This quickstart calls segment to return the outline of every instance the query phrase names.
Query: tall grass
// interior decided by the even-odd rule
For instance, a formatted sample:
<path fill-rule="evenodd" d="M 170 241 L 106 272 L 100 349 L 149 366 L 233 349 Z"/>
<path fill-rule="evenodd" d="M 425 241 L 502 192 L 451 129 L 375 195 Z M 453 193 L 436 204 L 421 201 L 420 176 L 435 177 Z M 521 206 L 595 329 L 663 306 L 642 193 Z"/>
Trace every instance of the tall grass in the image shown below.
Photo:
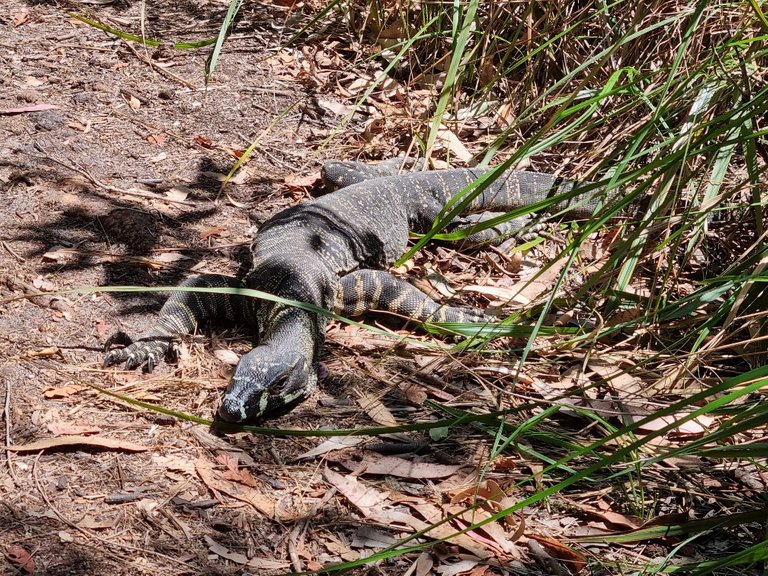
<path fill-rule="evenodd" d="M 759 441 L 768 422 L 768 404 L 755 397 L 768 383 L 765 355 L 767 262 L 764 212 L 768 87 L 765 80 L 768 22 L 758 2 L 683 0 L 568 2 L 401 2 L 390 0 L 336 0 L 318 6 L 307 28 L 289 37 L 288 42 L 317 41 L 313 27 L 335 17 L 331 28 L 372 47 L 381 73 L 356 103 L 361 105 L 389 75 L 396 75 L 406 89 L 403 108 L 417 110 L 425 87 L 435 95 L 427 114 L 404 123 L 425 157 L 452 160 L 450 150 L 440 147 L 439 131 L 446 127 L 459 134 L 468 129 L 480 136 L 473 164 L 527 165 L 584 183 L 582 190 L 609 191 L 607 206 L 572 235 L 561 256 L 567 262 L 550 298 L 530 311 L 527 343 L 516 350 L 519 365 L 533 366 L 540 359 L 539 341 L 582 360 L 584 369 L 608 349 L 624 361 L 612 379 L 627 373 L 653 392 L 657 410 L 641 418 L 622 420 L 564 402 L 516 406 L 507 420 L 499 414 L 476 416 L 438 405 L 448 421 L 472 422 L 493 441 L 493 456 L 512 450 L 541 465 L 542 471 L 518 482 L 543 487 L 497 514 L 497 518 L 544 501 L 561 491 L 610 487 L 624 495 L 629 511 L 649 519 L 659 512 L 646 498 L 648 477 L 663 475 L 662 462 L 685 456 L 737 464 L 747 460 L 764 471 L 768 445 Z M 694 511 L 708 519 L 650 528 L 626 535 L 591 538 L 603 542 L 637 542 L 673 534 L 701 540 L 718 528 L 765 520 L 764 507 L 755 497 L 717 509 Z M 748 542 L 741 551 L 680 566 L 674 548 L 663 563 L 614 568 L 625 575 L 666 572 L 739 573 L 768 557 L 768 543 Z M 593 302 L 598 321 L 576 334 L 550 325 L 549 313 L 560 285 L 572 286 L 572 302 Z M 575 282 L 581 244 L 593 233 L 618 228 L 620 232 L 601 268 Z M 655 444 L 680 425 L 705 415 L 716 416 L 715 424 L 693 439 Z M 595 432 L 587 441 L 548 425 L 565 406 Z M 325 570 L 338 571 L 408 551 L 393 547 L 368 558 Z M 234 0 L 211 61 L 211 70 L 241 1 Z M 610 393 L 611 381 L 593 379 L 591 386 Z M 662 418 L 667 424 L 642 434 L 643 427 Z M 417 248 L 441 231 L 438 225 Z M 721 215 L 730 221 L 727 226 L 714 222 Z M 513 391 L 517 382 L 510 377 L 506 387 Z"/>
<path fill-rule="evenodd" d="M 762 467 L 768 446 L 750 443 L 752 431 L 763 430 L 768 420 L 768 404 L 749 398 L 768 384 L 764 361 L 767 264 L 764 219 L 766 109 L 768 100 L 765 76 L 767 20 L 758 3 L 728 2 L 455 2 L 399 3 L 372 0 L 344 5 L 350 32 L 386 48 L 382 55 L 390 69 L 394 61 L 411 88 L 432 84 L 436 98 L 429 117 L 421 119 L 413 133 L 427 157 L 446 153 L 436 148 L 438 129 L 447 126 L 455 131 L 491 116 L 500 127 L 476 151 L 476 163 L 527 163 L 619 194 L 576 235 L 560 256 L 567 259 L 563 283 L 576 266 L 580 243 L 595 231 L 622 226 L 621 235 L 601 269 L 584 278 L 573 299 L 599 301 L 605 323 L 575 338 L 564 335 L 560 343 L 588 358 L 611 346 L 633 366 L 627 371 L 657 393 L 654 402 L 662 408 L 637 422 L 612 424 L 599 414 L 580 409 L 581 416 L 605 433 L 584 447 L 566 435 L 546 429 L 538 418 L 516 430 L 504 424 L 482 428 L 494 439 L 497 450 L 519 450 L 525 457 L 543 460 L 547 488 L 499 514 L 508 514 L 572 486 L 621 485 L 629 479 L 641 488 L 649 471 L 663 461 L 685 455 L 723 459 L 736 463 L 745 459 Z M 738 571 L 768 556 L 768 544 L 759 541 L 743 552 L 675 568 L 674 553 L 664 565 L 636 566 L 637 573 Z M 651 441 L 702 415 L 716 415 L 716 424 L 695 440 L 656 446 Z M 518 352 L 522 362 L 536 362 L 537 328 L 545 326 L 554 297 L 535 311 L 537 320 L 527 344 Z M 635 435 L 642 426 L 663 417 L 671 418 L 669 425 L 650 434 Z M 678 529 L 700 539 L 714 529 L 714 523 Z M 529 447 L 548 444 L 561 448 L 557 459 Z M 656 512 L 640 499 L 633 504 L 636 513 L 651 518 Z M 741 507 L 718 511 L 727 527 Z M 629 320 L 619 321 L 619 311 L 635 309 Z M 706 266 L 694 267 L 704 250 Z M 745 508 L 758 508 L 759 502 L 743 502 Z M 731 223 L 717 229 L 721 215 Z M 635 289 L 647 285 L 647 296 Z"/>

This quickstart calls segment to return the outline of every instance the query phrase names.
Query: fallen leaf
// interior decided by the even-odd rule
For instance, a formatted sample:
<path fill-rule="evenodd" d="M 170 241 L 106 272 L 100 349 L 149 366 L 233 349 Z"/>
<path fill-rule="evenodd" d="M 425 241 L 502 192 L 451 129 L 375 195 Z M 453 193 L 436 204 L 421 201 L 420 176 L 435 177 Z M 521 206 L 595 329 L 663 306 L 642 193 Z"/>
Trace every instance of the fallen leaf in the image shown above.
<path fill-rule="evenodd" d="M 253 488 L 257 486 L 258 482 L 248 470 L 239 467 L 237 456 L 231 453 L 223 451 L 217 454 L 216 459 L 228 468 L 222 475 L 224 479 L 233 481 Z"/>
<path fill-rule="evenodd" d="M 17 27 L 23 25 L 29 21 L 29 12 L 25 11 L 14 12 L 13 18 L 14 26 Z"/>
<path fill-rule="evenodd" d="M 418 524 L 411 526 L 415 529 L 426 530 L 426 536 L 439 540 L 447 540 L 461 547 L 470 552 L 479 558 L 487 558 L 496 555 L 497 550 L 491 551 L 487 550 L 467 534 L 462 534 L 456 535 L 456 528 L 449 523 L 445 523 L 429 528 L 429 525 L 434 525 L 444 520 L 445 512 L 436 506 L 426 502 L 416 504 L 411 504 L 411 507 L 419 513 L 427 522 L 422 522 L 423 528 L 417 528 Z"/>
<path fill-rule="evenodd" d="M 189 257 L 184 255 L 179 252 L 165 252 L 153 256 L 153 261 L 167 264 L 189 259 Z"/>
<path fill-rule="evenodd" d="M 385 525 L 404 525 L 415 531 L 424 531 L 428 537 L 440 540 L 448 540 L 481 558 L 488 558 L 492 554 L 478 545 L 470 538 L 463 534 L 456 535 L 455 527 L 445 524 L 434 527 L 429 526 L 443 520 L 442 513 L 438 508 L 430 504 L 417 505 L 409 504 L 426 518 L 426 522 L 400 509 L 392 509 L 386 506 L 388 499 L 388 493 L 361 484 L 357 477 L 341 475 L 326 467 L 323 474 L 327 482 L 336 487 L 340 493 L 362 512 L 365 517 Z"/>
<path fill-rule="evenodd" d="M 59 531 L 57 534 L 61 542 L 65 543 L 69 543 L 74 542 L 74 538 L 70 532 L 66 531 Z"/>
<path fill-rule="evenodd" d="M 22 356 L 25 358 L 44 358 L 56 356 L 61 356 L 61 352 L 59 348 L 55 347 L 49 347 L 44 349 L 29 351 L 25 351 Z"/>
<path fill-rule="evenodd" d="M 0 110 L 0 115 L 12 115 L 26 113 L 36 112 L 55 109 L 59 109 L 60 107 L 56 105 L 48 104 L 36 104 L 34 105 Z"/>
<path fill-rule="evenodd" d="M 383 426 L 397 426 L 398 422 L 386 406 L 380 400 L 377 395 L 369 394 L 362 394 L 358 401 L 360 406 L 373 421 Z"/>
<path fill-rule="evenodd" d="M 604 510 L 597 507 L 584 504 L 571 503 L 586 513 L 599 519 L 608 524 L 623 530 L 635 530 L 639 528 L 638 524 L 634 520 L 627 516 L 608 509 Z"/>
<path fill-rule="evenodd" d="M 198 135 L 194 137 L 194 141 L 202 146 L 207 148 L 211 148 L 213 145 L 212 140 L 209 139 L 205 137 Z"/>
<path fill-rule="evenodd" d="M 349 470 L 356 470 L 362 467 L 365 474 L 384 475 L 406 478 L 419 479 L 429 479 L 444 478 L 453 474 L 460 469 L 461 465 L 447 465 L 424 462 L 416 462 L 393 456 L 385 456 L 369 451 L 365 451 L 354 457 L 329 457 L 329 460 L 336 462 Z"/>
<path fill-rule="evenodd" d="M 477 523 L 514 504 L 498 483 L 492 480 L 486 480 L 478 484 L 455 493 L 446 509 L 447 514 L 456 515 L 454 523 L 462 530 L 471 524 Z M 502 524 L 498 522 L 490 522 L 477 529 L 466 532 L 469 536 L 491 548 L 495 548 L 507 554 L 511 554 L 515 551 L 514 544 L 523 535 L 524 527 L 524 520 L 523 516 L 506 515 L 503 521 L 515 530 L 512 534 L 508 533 Z"/>
<path fill-rule="evenodd" d="M 552 556 L 563 561 L 572 574 L 577 574 L 583 570 L 586 565 L 586 561 L 584 557 L 573 549 L 552 538 L 533 534 L 529 534 L 529 538 L 534 540 L 547 550 Z"/>
<path fill-rule="evenodd" d="M 39 275 L 32 280 L 32 285 L 36 288 L 41 291 L 54 291 L 58 288 L 54 283 L 40 275 Z"/>
<path fill-rule="evenodd" d="M 290 563 L 288 561 L 265 558 L 253 558 L 248 561 L 247 566 L 259 570 L 259 573 L 271 573 L 277 571 L 285 571 L 290 567 Z"/>
<path fill-rule="evenodd" d="M 229 235 L 229 229 L 219 226 L 212 226 L 202 231 L 198 234 L 199 238 L 205 240 L 210 238 L 216 236 L 220 237 Z"/>
<path fill-rule="evenodd" d="M 86 133 L 90 132 L 91 127 L 90 122 L 85 125 L 78 121 L 71 121 L 66 124 L 70 128 Z"/>
<path fill-rule="evenodd" d="M 327 99 L 319 98 L 318 97 L 317 102 L 318 105 L 332 114 L 340 117 L 344 116 L 348 113 L 349 109 L 345 104 L 335 101 Z"/>
<path fill-rule="evenodd" d="M 146 141 L 150 144 L 161 145 L 165 143 L 167 139 L 164 134 L 149 134 Z"/>
<path fill-rule="evenodd" d="M 123 440 L 96 436 L 92 437 L 82 436 L 64 436 L 64 437 L 41 439 L 27 444 L 19 445 L 11 445 L 5 446 L 1 449 L 17 452 L 34 452 L 45 450 L 64 448 L 72 448 L 78 446 L 82 446 L 112 450 L 120 450 L 132 452 L 148 451 L 149 447 Z"/>
<path fill-rule="evenodd" d="M 42 260 L 47 262 L 64 263 L 71 261 L 77 253 L 77 251 L 70 248 L 67 248 L 59 245 L 55 245 L 41 256 Z"/>
<path fill-rule="evenodd" d="M 28 573 L 32 574 L 36 567 L 34 559 L 30 553 L 20 545 L 11 545 L 6 552 L 6 556 L 11 563 Z"/>
<path fill-rule="evenodd" d="M 372 526 L 364 525 L 358 528 L 350 544 L 354 548 L 362 548 L 379 549 L 388 547 L 398 541 L 393 535 L 382 530 L 377 529 Z"/>
<path fill-rule="evenodd" d="M 98 321 L 95 327 L 96 335 L 101 338 L 106 334 L 111 331 L 112 328 L 111 325 L 102 321 Z"/>
<path fill-rule="evenodd" d="M 238 355 L 234 352 L 230 350 L 226 349 L 216 349 L 213 353 L 216 358 L 225 364 L 232 366 L 238 365 L 240 359 Z"/>
<path fill-rule="evenodd" d="M 497 522 L 489 522 L 478 528 L 468 529 L 472 525 L 488 519 L 492 514 L 481 509 L 469 510 L 463 506 L 446 506 L 445 512 L 455 517 L 450 521 L 458 530 L 467 530 L 466 535 L 479 543 L 492 550 L 497 554 L 513 554 L 515 550 L 514 540 L 518 540 L 522 534 L 522 530 L 518 530 L 514 539 L 507 533 L 502 525 Z"/>
<path fill-rule="evenodd" d="M 705 415 L 685 422 L 667 432 L 667 437 L 672 440 L 690 440 L 702 437 L 708 430 L 710 426 L 714 423 L 714 419 Z M 655 419 L 640 426 L 639 430 L 650 432 L 657 431 L 670 425 L 674 424 L 688 415 L 688 413 L 680 413 L 663 416 Z M 629 414 L 630 421 L 637 421 L 643 418 L 643 415 L 639 415 Z"/>
<path fill-rule="evenodd" d="M 209 550 L 213 553 L 221 557 L 241 565 L 247 564 L 249 561 L 246 555 L 238 553 L 231 552 L 224 546 L 215 541 L 205 534 L 204 538 L 209 547 Z"/>
<path fill-rule="evenodd" d="M 49 422 L 47 426 L 48 430 L 55 436 L 70 435 L 81 435 L 96 434 L 101 432 L 101 428 L 94 426 L 69 424 L 62 422 Z"/>
<path fill-rule="evenodd" d="M 238 148 L 234 148 L 229 146 L 224 146 L 225 151 L 232 156 L 237 159 L 241 159 L 244 155 L 246 151 L 246 150 Z"/>
<path fill-rule="evenodd" d="M 159 505 L 157 501 L 149 498 L 142 498 L 135 502 L 135 506 L 148 518 L 151 518 L 157 515 Z"/>
<path fill-rule="evenodd" d="M 165 192 L 165 195 L 168 199 L 176 201 L 182 201 L 186 200 L 189 195 L 192 191 L 188 186 L 180 185 L 176 185 L 171 188 Z"/>
<path fill-rule="evenodd" d="M 228 495 L 236 499 L 249 504 L 255 509 L 270 518 L 275 518 L 276 508 L 275 500 L 266 495 L 262 494 L 250 487 L 221 478 L 220 472 L 214 470 L 213 464 L 203 458 L 199 458 L 196 462 L 196 470 L 198 474 L 207 487 L 215 493 L 220 492 Z"/>
<path fill-rule="evenodd" d="M 422 552 L 419 556 L 414 563 L 413 568 L 414 568 L 413 572 L 414 576 L 429 576 L 432 572 L 434 565 L 434 561 L 431 555 L 426 552 Z"/>
<path fill-rule="evenodd" d="M 95 530 L 112 528 L 115 525 L 116 521 L 115 519 L 97 519 L 89 515 L 87 515 L 77 523 L 78 527 L 88 529 L 93 529 Z"/>
<path fill-rule="evenodd" d="M 472 154 L 464 145 L 456 134 L 452 131 L 444 126 L 441 126 L 438 130 L 437 135 L 437 139 L 443 142 L 452 153 L 452 155 L 463 162 L 467 162 L 472 159 Z"/>
<path fill-rule="evenodd" d="M 441 576 L 457 576 L 469 572 L 478 566 L 478 560 L 472 559 L 463 559 L 458 562 L 451 564 L 443 564 L 434 571 Z"/>
<path fill-rule="evenodd" d="M 33 76 L 27 76 L 24 78 L 24 82 L 26 86 L 36 88 L 34 87 L 39 87 L 45 84 L 45 82 Z"/>
<path fill-rule="evenodd" d="M 43 396 L 47 399 L 55 399 L 66 398 L 87 389 L 85 386 L 74 384 L 69 384 L 61 387 L 48 387 L 43 390 Z"/>
<path fill-rule="evenodd" d="M 361 484 L 356 477 L 347 476 L 343 476 L 327 468 L 324 473 L 326 480 L 333 485 L 353 504 L 368 518 L 377 518 L 381 511 L 383 504 L 387 501 L 388 493 L 371 487 L 367 487 Z"/>
<path fill-rule="evenodd" d="M 316 447 L 298 456 L 297 459 L 311 458 L 334 451 L 348 448 L 356 445 L 366 440 L 360 436 L 338 436 L 329 438 Z"/>
<path fill-rule="evenodd" d="M 155 465 L 159 466 L 169 471 L 179 472 L 191 476 L 195 474 L 195 468 L 194 463 L 187 458 L 183 457 L 169 456 L 153 455 L 152 458 Z"/>

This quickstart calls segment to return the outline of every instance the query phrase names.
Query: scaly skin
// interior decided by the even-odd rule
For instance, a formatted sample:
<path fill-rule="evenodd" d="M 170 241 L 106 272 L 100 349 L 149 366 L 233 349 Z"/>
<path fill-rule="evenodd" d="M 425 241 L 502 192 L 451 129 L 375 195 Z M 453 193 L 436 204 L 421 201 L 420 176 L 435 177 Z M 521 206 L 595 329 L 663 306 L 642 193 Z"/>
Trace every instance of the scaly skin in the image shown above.
<path fill-rule="evenodd" d="M 450 198 L 480 176 L 484 171 L 463 169 L 390 175 L 397 168 L 392 161 L 371 166 L 354 163 L 328 163 L 324 168 L 324 178 L 342 189 L 280 212 L 262 226 L 252 243 L 253 267 L 242 281 L 220 276 L 206 276 L 186 281 L 185 286 L 241 286 L 316 305 L 346 315 L 360 315 L 374 308 L 407 316 L 417 321 L 487 321 L 487 317 L 474 310 L 441 306 L 407 283 L 383 271 L 406 250 L 409 231 L 426 232 Z M 219 418 L 231 422 L 252 421 L 308 396 L 316 386 L 318 361 L 323 346 L 326 317 L 290 306 L 238 296 L 225 296 L 176 292 L 161 309 L 157 323 L 126 348 L 109 351 L 104 360 L 105 366 L 122 362 L 130 369 L 143 364 L 149 369 L 156 365 L 174 340 L 190 332 L 203 320 L 220 317 L 245 321 L 255 326 L 260 343 L 240 360 L 219 408 Z M 573 183 L 560 184 L 552 175 L 511 171 L 504 174 L 467 206 L 466 214 L 516 209 L 570 191 Z M 559 211 L 570 207 L 579 218 L 593 214 L 595 202 L 579 197 L 552 208 Z M 489 234 L 513 235 L 527 221 L 521 219 L 501 226 Z M 471 226 L 479 217 L 457 220 L 455 227 Z M 489 241 L 488 233 L 470 237 L 472 243 Z"/>

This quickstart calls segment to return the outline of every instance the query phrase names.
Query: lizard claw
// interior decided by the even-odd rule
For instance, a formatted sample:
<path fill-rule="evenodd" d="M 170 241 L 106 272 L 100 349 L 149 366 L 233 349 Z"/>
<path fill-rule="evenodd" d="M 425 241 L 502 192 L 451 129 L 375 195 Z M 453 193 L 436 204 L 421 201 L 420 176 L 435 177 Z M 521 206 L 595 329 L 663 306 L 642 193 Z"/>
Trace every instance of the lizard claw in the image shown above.
<path fill-rule="evenodd" d="M 144 340 L 134 341 L 126 333 L 118 332 L 109 338 L 105 345 L 106 354 L 101 366 L 106 367 L 117 364 L 124 363 L 127 370 L 131 370 L 143 366 L 143 372 L 152 372 L 164 356 L 170 359 L 178 359 L 178 347 L 167 340 Z M 125 347 L 109 350 L 115 344 Z"/>

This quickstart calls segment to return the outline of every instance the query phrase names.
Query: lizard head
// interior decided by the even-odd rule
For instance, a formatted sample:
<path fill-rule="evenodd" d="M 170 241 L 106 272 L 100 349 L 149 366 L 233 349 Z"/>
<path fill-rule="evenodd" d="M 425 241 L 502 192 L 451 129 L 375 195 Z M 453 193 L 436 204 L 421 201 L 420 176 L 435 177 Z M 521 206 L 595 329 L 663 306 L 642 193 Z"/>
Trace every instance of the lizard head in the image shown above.
<path fill-rule="evenodd" d="M 255 420 L 307 396 L 313 390 L 317 380 L 317 375 L 309 360 L 298 352 L 282 350 L 271 346 L 258 346 L 242 357 L 226 390 L 218 411 L 219 418 L 227 422 L 242 422 Z"/>

